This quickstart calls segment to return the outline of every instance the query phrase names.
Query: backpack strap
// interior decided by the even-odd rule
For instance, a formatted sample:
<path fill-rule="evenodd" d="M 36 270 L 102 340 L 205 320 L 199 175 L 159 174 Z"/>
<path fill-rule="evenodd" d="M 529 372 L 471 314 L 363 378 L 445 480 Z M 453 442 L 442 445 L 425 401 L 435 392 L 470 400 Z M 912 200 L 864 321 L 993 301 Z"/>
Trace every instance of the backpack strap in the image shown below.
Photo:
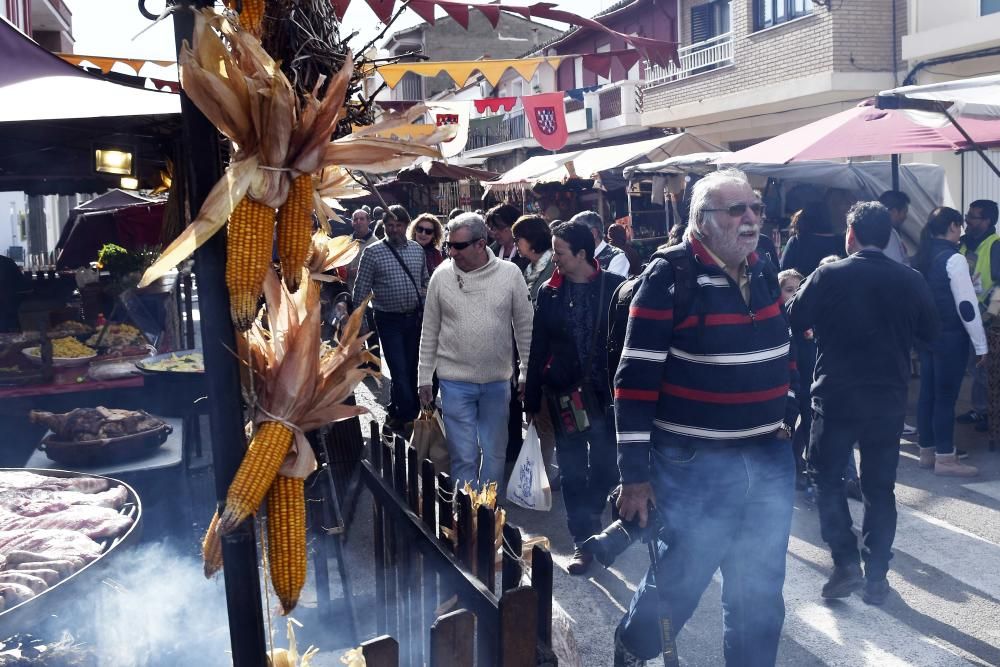
<path fill-rule="evenodd" d="M 687 248 L 682 243 L 657 251 L 652 258 L 662 258 L 670 264 L 674 277 L 673 318 L 674 326 L 683 321 L 690 315 L 694 303 L 697 286 L 697 276 L 693 258 Z"/>

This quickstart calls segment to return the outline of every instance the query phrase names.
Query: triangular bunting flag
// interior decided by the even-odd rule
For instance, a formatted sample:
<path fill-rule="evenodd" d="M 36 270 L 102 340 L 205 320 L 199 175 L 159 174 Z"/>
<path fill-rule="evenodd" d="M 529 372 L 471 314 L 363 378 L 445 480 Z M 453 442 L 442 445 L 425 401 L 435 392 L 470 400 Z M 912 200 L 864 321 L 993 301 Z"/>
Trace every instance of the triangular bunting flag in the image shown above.
<path fill-rule="evenodd" d="M 394 10 L 395 0 L 366 0 L 367 4 L 370 6 L 382 23 L 387 23 L 391 18 Z"/>

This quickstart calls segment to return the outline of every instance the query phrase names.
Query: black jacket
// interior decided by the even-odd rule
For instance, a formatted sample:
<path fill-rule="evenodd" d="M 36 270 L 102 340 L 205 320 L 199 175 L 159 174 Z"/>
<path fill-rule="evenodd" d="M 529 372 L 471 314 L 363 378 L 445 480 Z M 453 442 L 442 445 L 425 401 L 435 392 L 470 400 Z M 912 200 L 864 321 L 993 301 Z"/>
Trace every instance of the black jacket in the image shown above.
<path fill-rule="evenodd" d="M 561 292 L 564 277 L 557 271 L 539 291 L 536 303 L 524 401 L 525 412 L 530 413 L 538 412 L 541 408 L 541 392 L 543 386 L 556 391 L 567 389 L 581 381 L 583 373 L 576 346 L 566 315 L 566 305 Z M 625 278 L 611 272 L 598 272 L 592 280 L 599 282 L 603 273 L 603 290 L 598 304 L 591 303 L 591 313 L 595 306 L 600 314 L 594 347 L 592 377 L 606 378 L 608 317 L 610 303 L 615 290 Z M 610 404 L 610 392 L 605 381 L 591 385 L 603 403 Z"/>
<path fill-rule="evenodd" d="M 910 377 L 910 352 L 915 342 L 927 344 L 936 338 L 939 328 L 938 315 L 927 283 L 917 271 L 896 262 L 876 250 L 863 250 L 842 260 L 819 267 L 810 275 L 787 305 L 791 326 L 796 333 L 813 327 L 818 351 L 811 393 L 814 409 L 828 418 L 859 418 L 905 414 L 907 393 Z"/>

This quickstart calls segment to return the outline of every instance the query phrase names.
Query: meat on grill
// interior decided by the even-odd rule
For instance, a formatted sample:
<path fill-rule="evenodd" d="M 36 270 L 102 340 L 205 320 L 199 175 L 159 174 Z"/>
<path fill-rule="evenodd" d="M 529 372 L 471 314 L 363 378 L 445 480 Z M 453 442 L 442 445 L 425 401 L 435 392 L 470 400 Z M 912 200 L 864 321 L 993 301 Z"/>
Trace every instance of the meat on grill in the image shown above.
<path fill-rule="evenodd" d="M 0 506 L 22 516 L 36 516 L 64 510 L 72 505 L 82 505 L 102 507 L 117 510 L 124 506 L 128 498 L 125 487 L 118 485 L 107 490 L 96 493 L 83 493 L 76 491 L 58 491 L 35 489 L 6 492 L 0 499 Z"/>
<path fill-rule="evenodd" d="M 32 572 L 43 570 L 53 571 L 57 573 L 59 579 L 64 578 L 72 574 L 84 564 L 83 559 L 71 560 L 66 559 L 58 560 L 29 561 L 17 564 L 11 565 L 11 569 Z M 33 557 L 41 558 L 42 555 L 25 552 L 21 552 L 29 555 Z"/>
<path fill-rule="evenodd" d="M 1 577 L 3 574 L 22 573 L 42 579 L 50 587 L 64 577 L 59 571 L 45 567 L 32 568 L 34 569 L 20 568 L 6 572 L 0 572 Z"/>
<path fill-rule="evenodd" d="M 5 471 L 0 474 L 0 491 L 39 489 L 55 491 L 65 490 L 86 493 L 96 493 L 107 490 L 110 484 L 106 479 L 90 477 L 77 477 L 63 478 L 40 475 L 24 471 Z"/>
<path fill-rule="evenodd" d="M 0 595 L 4 599 L 6 607 L 11 607 L 25 600 L 29 599 L 35 595 L 31 588 L 20 584 L 12 583 L 0 583 Z"/>
<path fill-rule="evenodd" d="M 79 558 L 87 562 L 94 560 L 100 555 L 102 548 L 97 542 L 83 534 L 74 530 L 62 529 L 21 529 L 9 531 L 0 531 L 0 552 L 7 555 L 8 566 L 12 564 L 13 551 L 27 551 L 43 556 L 31 560 L 55 560 Z"/>
<path fill-rule="evenodd" d="M 48 583 L 42 578 L 23 571 L 5 571 L 0 573 L 0 584 L 12 583 L 22 585 L 29 588 L 37 594 L 48 588 Z"/>
<path fill-rule="evenodd" d="M 108 508 L 84 505 L 70 505 L 59 511 L 30 516 L 23 516 L 11 511 L 0 511 L 0 532 L 22 529 L 63 529 L 80 532 L 90 538 L 97 540 L 116 537 L 126 531 L 131 525 L 132 519 Z"/>
<path fill-rule="evenodd" d="M 136 434 L 161 427 L 163 422 L 142 411 L 134 411 L 97 407 L 95 408 L 77 408 L 68 413 L 62 414 L 33 410 L 28 414 L 32 422 L 43 424 L 53 432 L 59 440 L 66 442 L 99 440 Z"/>

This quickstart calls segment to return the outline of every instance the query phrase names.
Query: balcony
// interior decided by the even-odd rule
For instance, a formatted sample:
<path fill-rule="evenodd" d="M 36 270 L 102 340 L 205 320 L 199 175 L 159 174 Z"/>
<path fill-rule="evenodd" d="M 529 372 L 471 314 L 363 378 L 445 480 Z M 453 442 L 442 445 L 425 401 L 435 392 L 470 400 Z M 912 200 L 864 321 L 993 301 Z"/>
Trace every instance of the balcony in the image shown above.
<path fill-rule="evenodd" d="M 494 145 L 527 138 L 530 134 L 526 127 L 523 109 L 519 109 L 510 113 L 494 127 L 480 128 L 470 128 L 468 139 L 465 150 L 470 151 L 489 147 Z"/>
<path fill-rule="evenodd" d="M 646 86 L 658 85 L 684 79 L 699 74 L 733 63 L 733 42 L 732 33 L 728 32 L 694 44 L 678 49 L 679 66 L 672 62 L 665 68 L 659 65 L 647 64 L 645 75 Z"/>

